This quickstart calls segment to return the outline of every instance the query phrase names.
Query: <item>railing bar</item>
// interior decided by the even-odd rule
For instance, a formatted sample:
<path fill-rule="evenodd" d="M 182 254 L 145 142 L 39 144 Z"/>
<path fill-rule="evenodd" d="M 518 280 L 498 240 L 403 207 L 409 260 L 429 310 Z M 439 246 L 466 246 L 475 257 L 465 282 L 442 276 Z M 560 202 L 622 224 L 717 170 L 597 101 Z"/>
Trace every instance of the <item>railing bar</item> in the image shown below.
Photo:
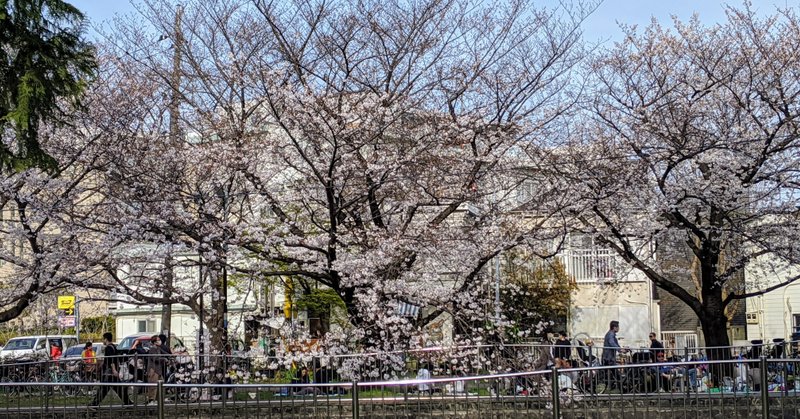
<path fill-rule="evenodd" d="M 362 383 L 360 387 L 367 389 L 378 388 L 378 395 L 360 400 L 359 408 L 369 409 L 366 416 L 390 417 L 392 413 L 410 412 L 405 389 L 411 385 L 425 384 L 437 386 L 444 391 L 422 397 L 418 394 L 415 402 L 419 411 L 428 415 L 466 414 L 515 408 L 537 415 L 545 413 L 537 396 L 522 397 L 517 391 L 517 384 L 535 378 L 541 378 L 541 372 L 521 372 L 506 374 L 480 375 L 469 377 L 456 376 L 426 380 L 404 380 Z M 683 412 L 677 409 L 670 409 L 668 417 L 689 417 L 716 414 L 719 409 L 733 417 L 740 416 L 739 407 L 746 408 L 745 400 L 752 400 L 760 394 L 741 393 L 734 380 L 729 382 L 721 372 L 715 379 L 721 386 L 720 392 L 677 391 L 671 394 L 648 394 L 640 369 L 661 366 L 688 366 L 699 362 L 679 362 L 658 364 L 636 364 L 610 367 L 629 372 L 627 376 L 640 381 L 636 391 L 610 395 L 593 394 L 587 389 L 582 390 L 583 406 L 577 406 L 571 397 L 568 405 L 558 398 L 559 391 L 554 392 L 562 413 L 590 412 L 591 404 L 600 405 L 616 400 L 624 403 L 620 408 L 623 414 L 636 415 L 655 413 L 663 415 L 667 412 L 661 408 L 683 406 Z M 165 397 L 164 406 L 169 408 L 169 417 L 190 417 L 188 411 L 200 405 L 211 411 L 219 410 L 221 406 L 229 407 L 219 412 L 226 416 L 239 415 L 243 412 L 262 411 L 266 406 L 287 403 L 282 397 L 262 405 L 262 389 L 273 390 L 283 386 L 295 390 L 306 385 L 316 389 L 312 397 L 291 397 L 289 413 L 311 408 L 317 415 L 326 413 L 335 416 L 334 405 L 328 391 L 341 383 L 332 383 L 328 385 L 316 384 L 311 385 L 259 384 L 256 389 L 257 401 L 252 401 L 247 395 L 254 385 L 236 384 L 227 385 L 197 384 L 180 385 L 163 384 L 164 391 L 170 390 L 170 399 Z M 125 386 L 137 390 L 152 388 L 152 384 L 128 383 L 87 383 L 64 381 L 54 378 L 52 382 L 16 382 L 1 386 L 7 416 L 13 415 L 12 410 L 18 412 L 17 417 L 36 415 L 36 411 L 71 416 L 88 409 L 78 403 L 79 398 L 62 396 L 63 392 L 73 393 L 70 387 L 96 388 Z M 762 408 L 770 409 L 770 404 L 784 410 L 793 407 L 798 390 L 788 388 L 790 370 L 794 371 L 795 360 L 763 358 L 760 372 L 761 376 L 771 369 L 773 381 L 761 377 Z M 218 403 L 211 397 L 194 404 L 179 396 L 192 387 L 204 391 L 222 390 L 224 396 Z M 495 394 L 491 397 L 470 396 L 468 390 L 488 381 Z M 560 369 L 553 377 L 557 387 L 559 374 L 570 372 L 588 372 L 611 371 L 606 367 Z M 728 360 L 724 361 L 703 361 L 704 364 L 715 365 L 745 363 L 752 364 L 757 361 Z M 769 385 L 782 381 L 782 391 L 769 393 Z M 464 395 L 456 394 L 457 383 L 464 381 Z M 20 392 L 19 397 L 8 397 L 9 389 L 17 388 Z M 682 380 L 690 387 L 688 369 Z M 247 396 L 241 401 L 236 400 L 237 393 Z M 327 390 L 326 397 L 318 397 L 323 388 Z M 182 413 L 172 411 L 183 407 Z M 227 398 L 228 392 L 232 392 L 233 398 Z M 86 399 L 91 398 L 91 393 L 87 392 Z M 326 403 L 324 409 L 319 403 Z M 506 379 L 511 385 L 505 386 Z M 101 411 L 109 410 L 104 406 Z"/>

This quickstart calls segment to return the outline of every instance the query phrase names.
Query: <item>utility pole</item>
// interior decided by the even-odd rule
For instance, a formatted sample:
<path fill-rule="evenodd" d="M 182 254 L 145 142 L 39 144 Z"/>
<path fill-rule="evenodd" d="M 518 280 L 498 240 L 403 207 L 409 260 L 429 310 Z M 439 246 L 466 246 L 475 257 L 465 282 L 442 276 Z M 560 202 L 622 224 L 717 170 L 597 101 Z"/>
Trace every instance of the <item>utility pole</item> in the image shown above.
<path fill-rule="evenodd" d="M 201 292 L 199 296 L 199 325 L 197 345 L 198 353 L 198 361 L 197 365 L 201 371 L 204 367 L 204 354 L 205 350 L 204 339 L 204 301 L 203 297 L 204 293 Z M 202 270 L 202 257 L 199 257 L 198 263 L 199 279 L 199 290 L 204 290 L 204 280 Z"/>
<path fill-rule="evenodd" d="M 174 285 L 173 264 L 171 255 L 167 255 L 164 260 L 165 270 L 163 279 L 164 281 L 163 295 L 164 303 L 162 303 L 161 330 L 167 337 L 168 341 L 169 339 L 171 328 L 172 306 L 171 300 L 172 298 L 172 289 Z M 165 342 L 168 346 L 170 342 Z"/>
<path fill-rule="evenodd" d="M 171 94 L 169 108 L 169 132 L 170 140 L 174 143 L 181 141 L 181 136 L 179 123 L 180 113 L 180 97 L 182 49 L 184 40 L 182 34 L 181 23 L 183 12 L 183 6 L 179 4 L 176 11 L 174 23 L 175 35 L 175 41 L 173 47 L 173 66 L 170 84 L 171 84 Z M 164 301 L 162 305 L 161 328 L 162 332 L 167 336 L 169 342 L 170 336 L 172 311 L 172 305 L 171 301 L 174 282 L 172 254 L 170 253 L 165 258 L 164 264 L 165 268 L 163 295 Z M 166 341 L 165 344 L 170 345 Z"/>
<path fill-rule="evenodd" d="M 500 291 L 501 269 L 500 252 L 495 257 L 495 274 L 496 278 L 495 283 L 495 315 L 496 321 L 499 325 L 501 318 Z"/>
<path fill-rule="evenodd" d="M 228 276 L 227 272 L 228 254 L 227 237 L 226 241 L 223 245 L 223 254 L 224 252 L 222 271 L 222 288 L 221 292 L 223 304 L 223 328 L 222 335 L 223 351 L 227 353 L 227 346 L 229 341 L 228 330 Z M 228 197 L 228 191 L 225 189 L 223 197 L 223 211 L 224 221 L 227 222 L 229 208 Z"/>

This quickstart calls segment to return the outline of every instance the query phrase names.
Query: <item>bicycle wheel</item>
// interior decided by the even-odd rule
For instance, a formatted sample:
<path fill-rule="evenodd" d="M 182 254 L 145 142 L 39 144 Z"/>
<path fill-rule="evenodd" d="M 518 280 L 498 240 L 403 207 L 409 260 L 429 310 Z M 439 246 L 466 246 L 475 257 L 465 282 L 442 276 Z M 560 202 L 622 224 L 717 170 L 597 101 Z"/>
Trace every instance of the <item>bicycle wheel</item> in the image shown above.
<path fill-rule="evenodd" d="M 33 375 L 28 379 L 27 383 L 23 386 L 23 390 L 26 396 L 31 396 L 29 397 L 37 396 L 41 394 L 44 387 L 38 384 L 46 381 L 43 378 L 37 375 Z"/>
<path fill-rule="evenodd" d="M 82 382 L 79 374 L 75 374 L 71 375 L 67 373 L 60 377 L 61 380 L 65 385 L 58 386 L 60 391 L 64 396 L 71 397 L 77 396 L 83 394 L 83 386 L 79 384 Z"/>
<path fill-rule="evenodd" d="M 196 387 L 192 387 L 190 388 L 184 388 L 176 389 L 177 391 L 178 401 L 185 403 L 193 403 L 198 401 L 200 396 L 200 390 Z"/>
<path fill-rule="evenodd" d="M 5 396 L 16 396 L 19 392 L 20 389 L 18 385 L 10 385 L 5 383 L 16 383 L 20 380 L 14 375 L 10 375 L 0 378 L 0 383 L 4 383 L 0 388 L 0 395 Z"/>
<path fill-rule="evenodd" d="M 593 377 L 591 381 L 592 390 L 594 394 L 604 394 L 608 391 L 609 383 L 609 375 L 604 369 Z"/>

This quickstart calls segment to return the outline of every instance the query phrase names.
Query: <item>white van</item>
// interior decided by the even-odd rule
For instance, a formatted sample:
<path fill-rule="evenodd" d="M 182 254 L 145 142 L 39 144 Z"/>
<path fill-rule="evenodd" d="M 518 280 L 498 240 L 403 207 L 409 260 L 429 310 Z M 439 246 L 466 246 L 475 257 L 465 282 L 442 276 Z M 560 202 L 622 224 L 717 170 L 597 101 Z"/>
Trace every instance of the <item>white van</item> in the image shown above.
<path fill-rule="evenodd" d="M 49 359 L 53 345 L 59 346 L 63 352 L 64 349 L 77 344 L 77 339 L 75 336 L 59 335 L 52 335 L 50 336 L 22 336 L 13 338 L 7 341 L 0 353 L 0 361 L 8 361 L 18 359 L 22 360 L 29 359 Z"/>

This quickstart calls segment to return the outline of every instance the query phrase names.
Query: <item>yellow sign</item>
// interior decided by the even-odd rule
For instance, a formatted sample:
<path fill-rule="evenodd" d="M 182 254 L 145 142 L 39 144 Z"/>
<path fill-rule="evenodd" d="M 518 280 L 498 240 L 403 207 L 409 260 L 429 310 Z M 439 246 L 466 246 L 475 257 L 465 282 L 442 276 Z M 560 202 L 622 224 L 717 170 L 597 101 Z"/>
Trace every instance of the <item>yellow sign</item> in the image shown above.
<path fill-rule="evenodd" d="M 58 309 L 63 310 L 74 309 L 75 303 L 75 296 L 58 296 Z"/>

